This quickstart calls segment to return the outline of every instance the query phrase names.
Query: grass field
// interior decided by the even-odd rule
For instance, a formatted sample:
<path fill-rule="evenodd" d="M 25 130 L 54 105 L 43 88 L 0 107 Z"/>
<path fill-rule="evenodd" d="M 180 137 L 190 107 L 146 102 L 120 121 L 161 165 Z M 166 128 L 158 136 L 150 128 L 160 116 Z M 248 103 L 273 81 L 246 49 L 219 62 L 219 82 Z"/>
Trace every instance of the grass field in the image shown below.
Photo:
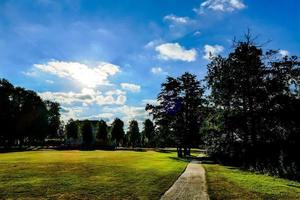
<path fill-rule="evenodd" d="M 8 153 L 0 153 L 0 198 L 23 199 L 126 199 L 158 199 L 172 184 L 185 168 L 187 163 L 184 161 L 176 159 L 176 153 L 160 153 L 152 151 L 145 152 L 123 151 L 39 151 Z"/>
<path fill-rule="evenodd" d="M 233 167 L 224 166 L 216 164 L 204 164 L 207 176 L 208 190 L 211 200 L 251 200 L 262 199 L 269 200 L 276 199 L 289 200 L 293 200 L 300 199 L 300 183 L 296 182 L 264 175 L 243 171 Z"/>

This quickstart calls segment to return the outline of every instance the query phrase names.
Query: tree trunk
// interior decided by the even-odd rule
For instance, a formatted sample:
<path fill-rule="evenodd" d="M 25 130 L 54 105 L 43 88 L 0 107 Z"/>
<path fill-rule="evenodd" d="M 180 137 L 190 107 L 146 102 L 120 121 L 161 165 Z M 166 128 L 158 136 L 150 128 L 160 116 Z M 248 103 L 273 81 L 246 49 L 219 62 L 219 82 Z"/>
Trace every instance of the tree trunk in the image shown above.
<path fill-rule="evenodd" d="M 177 155 L 180 159 L 181 158 L 183 157 L 182 152 L 182 148 L 181 147 L 177 147 Z"/>
<path fill-rule="evenodd" d="M 188 154 L 188 148 L 186 147 L 184 147 L 184 156 L 185 158 Z"/>

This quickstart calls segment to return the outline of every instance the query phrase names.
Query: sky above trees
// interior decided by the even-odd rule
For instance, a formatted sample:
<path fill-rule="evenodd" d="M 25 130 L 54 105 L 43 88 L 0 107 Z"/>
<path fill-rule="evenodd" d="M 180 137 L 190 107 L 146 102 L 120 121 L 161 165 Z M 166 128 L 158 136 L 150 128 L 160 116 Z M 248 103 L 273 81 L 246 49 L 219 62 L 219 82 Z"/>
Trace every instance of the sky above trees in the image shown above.
<path fill-rule="evenodd" d="M 64 119 L 72 118 L 79 119 L 85 118 L 94 119 L 102 118 L 109 122 L 116 117 L 123 119 L 127 124 L 130 119 L 143 120 L 147 115 L 145 111 L 145 103 L 153 103 L 160 89 L 160 85 L 167 75 L 176 76 L 188 71 L 197 75 L 200 80 L 206 75 L 206 66 L 209 61 L 209 53 L 225 55 L 232 49 L 232 40 L 235 36 L 239 37 L 249 29 L 258 36 L 258 42 L 264 44 L 264 49 L 279 49 L 282 55 L 300 55 L 300 15 L 298 11 L 300 4 L 298 0 L 277 1 L 259 0 L 160 0 L 116 0 L 112 1 L 96 0 L 83 1 L 75 0 L 56 1 L 52 0 L 2 0 L 0 4 L 0 77 L 10 80 L 13 84 L 37 91 L 43 98 L 58 101 L 62 106 L 62 115 Z"/>

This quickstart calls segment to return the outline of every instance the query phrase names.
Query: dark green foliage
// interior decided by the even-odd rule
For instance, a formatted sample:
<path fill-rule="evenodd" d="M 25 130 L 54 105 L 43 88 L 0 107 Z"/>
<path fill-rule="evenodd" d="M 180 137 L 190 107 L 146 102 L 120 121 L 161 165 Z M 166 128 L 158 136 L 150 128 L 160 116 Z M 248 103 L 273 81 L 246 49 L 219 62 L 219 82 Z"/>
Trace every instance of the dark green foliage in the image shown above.
<path fill-rule="evenodd" d="M 72 119 L 70 119 L 66 125 L 65 130 L 66 128 L 66 135 L 68 139 L 72 138 L 74 139 L 78 139 L 78 124 Z"/>
<path fill-rule="evenodd" d="M 204 90 L 201 86 L 195 75 L 186 72 L 181 76 L 177 78 L 167 77 L 166 82 L 162 84 L 161 92 L 159 94 L 157 100 L 160 104 L 156 105 L 147 105 L 146 108 L 152 115 L 157 127 L 158 133 L 158 145 L 162 146 L 166 145 L 171 146 L 177 146 L 179 155 L 181 157 L 181 148 L 184 148 L 184 155 L 190 155 L 190 148 L 199 144 L 200 140 L 199 130 L 204 118 L 204 109 L 205 101 L 203 97 Z"/>
<path fill-rule="evenodd" d="M 153 123 L 150 119 L 146 119 L 144 122 L 144 130 L 142 132 L 142 144 L 146 146 L 147 147 L 155 147 L 155 128 Z"/>
<path fill-rule="evenodd" d="M 91 146 L 93 142 L 93 131 L 92 126 L 90 121 L 86 120 L 83 123 L 82 127 L 81 128 L 82 141 L 84 146 L 87 147 L 91 147 Z"/>
<path fill-rule="evenodd" d="M 59 131 L 58 133 L 60 126 L 61 122 L 60 121 L 60 112 L 59 114 L 60 109 L 60 105 L 58 103 L 49 101 L 47 101 L 45 102 L 47 107 L 49 118 L 48 117 L 49 123 L 49 137 L 53 138 L 57 138 L 59 135 Z"/>
<path fill-rule="evenodd" d="M 296 113 L 300 112 L 299 86 L 300 74 L 300 64 L 296 56 L 280 58 L 276 51 L 270 51 L 264 54 L 261 48 L 256 45 L 251 41 L 251 37 L 248 34 L 245 41 L 237 42 L 234 50 L 227 58 L 219 57 L 213 58 L 212 62 L 208 65 L 208 74 L 206 78 L 208 85 L 211 90 L 211 99 L 214 106 L 214 110 L 206 120 L 205 125 L 202 129 L 202 133 L 206 135 L 207 143 L 211 154 L 223 160 L 232 161 L 237 162 L 245 167 L 258 170 L 271 172 L 275 174 L 292 178 L 299 178 L 300 166 L 299 160 L 295 152 L 299 152 L 300 139 L 299 141 L 300 123 L 299 118 Z"/>
<path fill-rule="evenodd" d="M 111 132 L 112 140 L 115 140 L 117 146 L 121 146 L 123 143 L 125 133 L 124 132 L 124 122 L 118 118 L 116 118 L 112 124 L 112 128 Z"/>
<path fill-rule="evenodd" d="M 140 146 L 141 142 L 141 136 L 139 131 L 138 122 L 135 120 L 131 120 L 129 124 L 128 131 L 127 135 L 129 136 L 129 146 L 135 147 Z"/>
<path fill-rule="evenodd" d="M 104 120 L 100 120 L 98 124 L 98 128 L 97 137 L 96 135 L 97 139 L 104 141 L 103 142 L 107 141 L 108 137 L 108 128 L 106 122 Z"/>
<path fill-rule="evenodd" d="M 45 138 L 57 136 L 57 133 L 60 126 L 59 104 L 53 102 L 47 101 L 44 102 L 35 92 L 18 87 L 15 87 L 5 79 L 0 79 L 0 124 L 1 128 L 0 137 L 0 145 L 8 147 L 16 145 L 22 146 L 25 145 L 34 145 L 38 144 L 40 145 L 44 143 Z"/>

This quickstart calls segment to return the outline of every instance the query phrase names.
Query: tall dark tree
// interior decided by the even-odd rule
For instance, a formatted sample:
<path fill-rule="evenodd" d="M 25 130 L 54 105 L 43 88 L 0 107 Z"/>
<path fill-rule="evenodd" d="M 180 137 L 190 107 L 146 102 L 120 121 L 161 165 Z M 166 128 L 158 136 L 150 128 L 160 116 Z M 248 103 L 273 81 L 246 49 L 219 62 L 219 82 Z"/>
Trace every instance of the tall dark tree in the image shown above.
<path fill-rule="evenodd" d="M 111 133 L 112 139 L 115 140 L 117 146 L 121 146 L 123 143 L 125 133 L 124 132 L 124 122 L 118 118 L 116 118 L 112 124 L 112 128 Z"/>
<path fill-rule="evenodd" d="M 144 124 L 144 128 L 142 132 L 143 132 L 143 144 L 147 146 L 148 147 L 155 147 L 155 128 L 153 123 L 150 119 L 146 119 L 143 124 Z M 147 143 L 145 142 L 146 140 L 147 142 Z"/>
<path fill-rule="evenodd" d="M 48 112 L 48 116 L 49 130 L 48 136 L 53 138 L 58 137 L 59 133 L 60 123 L 61 125 L 60 116 L 60 107 L 59 103 L 48 101 L 45 102 L 47 107 Z"/>
<path fill-rule="evenodd" d="M 93 131 L 92 126 L 90 121 L 86 120 L 83 123 L 83 124 L 81 128 L 81 132 L 83 143 L 84 146 L 87 147 L 91 147 L 91 146 L 93 142 Z"/>
<path fill-rule="evenodd" d="M 178 78 L 181 83 L 181 91 L 180 95 L 183 100 L 182 113 L 182 121 L 184 129 L 183 137 L 183 141 L 185 149 L 185 155 L 190 155 L 190 150 L 192 146 L 196 147 L 200 142 L 200 138 L 199 131 L 204 119 L 205 111 L 204 107 L 206 102 L 204 98 L 203 99 L 204 89 L 200 86 L 200 82 L 197 79 L 195 75 L 189 73 L 185 73 L 180 77 Z"/>
<path fill-rule="evenodd" d="M 65 131 L 66 129 L 66 135 L 68 139 L 72 138 L 74 139 L 78 139 L 79 136 L 78 131 L 78 126 L 76 122 L 77 121 L 75 121 L 72 119 L 70 119 L 66 125 Z"/>
<path fill-rule="evenodd" d="M 177 78 L 167 77 L 166 82 L 162 84 L 162 88 L 157 100 L 160 105 L 147 105 L 146 108 L 152 115 L 160 133 L 161 134 L 170 138 L 174 141 L 173 146 L 176 145 L 178 152 L 178 156 L 182 157 L 182 147 L 184 150 L 184 156 L 190 155 L 190 148 L 193 146 L 197 146 L 200 142 L 199 132 L 201 124 L 204 118 L 203 115 L 205 101 L 203 96 L 204 90 L 196 78 L 196 76 L 189 73 L 186 73 Z"/>
<path fill-rule="evenodd" d="M 14 131 L 16 117 L 14 113 L 15 113 L 16 105 L 15 107 L 12 100 L 12 96 L 14 92 L 14 86 L 6 80 L 4 79 L 0 79 L 0 125 L 1 129 L 0 134 L 0 144 L 7 146 L 9 146 L 9 144 L 8 140 L 10 140 L 10 137 L 14 134 L 15 130 Z"/>
<path fill-rule="evenodd" d="M 180 149 L 182 146 L 180 136 L 183 130 L 181 126 L 181 123 L 177 123 L 178 117 L 180 117 L 179 113 L 181 110 L 182 102 L 179 96 L 180 84 L 178 80 L 172 77 L 167 77 L 166 81 L 162 84 L 161 88 L 161 92 L 159 94 L 157 98 L 158 105 L 153 105 L 147 104 L 146 109 L 153 117 L 153 118 L 158 130 L 157 145 L 161 147 L 172 146 L 176 146 Z"/>
<path fill-rule="evenodd" d="M 141 136 L 139 131 L 138 122 L 135 120 L 131 120 L 133 121 L 130 121 L 128 129 L 128 133 L 126 133 L 130 136 L 129 141 L 129 142 L 132 147 L 136 147 L 140 145 L 141 141 Z"/>
<path fill-rule="evenodd" d="M 104 142 L 106 142 L 108 138 L 108 128 L 106 122 L 104 120 L 100 120 L 98 126 L 97 139 L 102 140 Z"/>

